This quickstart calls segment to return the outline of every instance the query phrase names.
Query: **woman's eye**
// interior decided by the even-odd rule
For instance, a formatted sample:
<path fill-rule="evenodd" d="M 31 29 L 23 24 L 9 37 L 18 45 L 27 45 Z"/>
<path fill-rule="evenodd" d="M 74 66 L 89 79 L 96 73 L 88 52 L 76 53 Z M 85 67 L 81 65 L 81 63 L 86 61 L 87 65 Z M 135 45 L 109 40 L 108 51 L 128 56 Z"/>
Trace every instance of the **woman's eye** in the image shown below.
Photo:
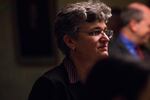
<path fill-rule="evenodd" d="M 100 34 L 102 32 L 100 30 L 96 30 L 91 32 L 90 31 L 89 35 L 95 36 Z"/>

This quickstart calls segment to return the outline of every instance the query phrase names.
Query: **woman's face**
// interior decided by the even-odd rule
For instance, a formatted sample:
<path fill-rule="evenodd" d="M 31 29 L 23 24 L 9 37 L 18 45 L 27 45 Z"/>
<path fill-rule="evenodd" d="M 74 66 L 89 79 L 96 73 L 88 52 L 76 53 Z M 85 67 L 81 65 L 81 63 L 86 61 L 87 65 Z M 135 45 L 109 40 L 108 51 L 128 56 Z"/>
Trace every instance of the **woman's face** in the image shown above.
<path fill-rule="evenodd" d="M 80 26 L 79 30 L 77 37 L 74 41 L 75 41 L 76 53 L 78 55 L 81 57 L 85 58 L 86 59 L 93 60 L 93 59 L 95 60 L 105 57 L 109 56 L 108 55 L 108 43 L 110 40 L 107 35 L 103 32 L 107 27 L 105 22 L 103 21 L 94 21 L 96 22 L 89 23 L 85 23 L 81 25 Z"/>

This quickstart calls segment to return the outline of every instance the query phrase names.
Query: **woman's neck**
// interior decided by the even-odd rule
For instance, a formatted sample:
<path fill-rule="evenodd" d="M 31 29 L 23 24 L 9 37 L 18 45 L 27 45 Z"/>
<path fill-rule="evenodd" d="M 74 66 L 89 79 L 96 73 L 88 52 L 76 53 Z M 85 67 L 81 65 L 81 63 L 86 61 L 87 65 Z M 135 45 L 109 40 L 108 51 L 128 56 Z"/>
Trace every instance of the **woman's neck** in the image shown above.
<path fill-rule="evenodd" d="M 80 58 L 82 57 L 71 56 L 71 58 L 74 64 L 77 71 L 77 73 L 80 79 L 80 81 L 84 83 L 88 74 L 92 68 L 92 66 L 96 63 L 93 61 L 88 61 L 84 59 Z"/>

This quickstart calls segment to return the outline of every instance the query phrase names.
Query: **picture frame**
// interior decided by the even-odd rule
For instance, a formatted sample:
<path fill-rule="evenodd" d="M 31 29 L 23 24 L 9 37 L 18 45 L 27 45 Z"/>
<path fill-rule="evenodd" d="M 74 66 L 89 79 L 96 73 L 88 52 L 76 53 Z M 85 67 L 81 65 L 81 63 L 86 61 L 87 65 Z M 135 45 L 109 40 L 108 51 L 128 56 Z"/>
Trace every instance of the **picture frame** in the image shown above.
<path fill-rule="evenodd" d="M 16 24 L 17 28 L 16 41 L 16 49 L 17 47 L 16 54 L 17 55 L 16 57 L 18 62 L 22 64 L 53 64 L 57 62 L 58 60 L 58 55 L 55 42 L 54 40 L 53 27 L 54 20 L 56 13 L 56 0 L 16 0 Z"/>

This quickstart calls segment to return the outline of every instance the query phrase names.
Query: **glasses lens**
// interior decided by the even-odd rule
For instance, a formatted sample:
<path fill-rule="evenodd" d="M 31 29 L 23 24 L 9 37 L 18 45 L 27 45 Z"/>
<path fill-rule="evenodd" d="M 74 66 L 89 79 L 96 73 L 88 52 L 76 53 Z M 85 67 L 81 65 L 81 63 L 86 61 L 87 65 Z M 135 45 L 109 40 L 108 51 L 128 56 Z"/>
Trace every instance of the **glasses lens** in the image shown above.
<path fill-rule="evenodd" d="M 107 36 L 111 39 L 113 36 L 113 30 L 106 30 L 106 32 L 105 32 Z"/>

